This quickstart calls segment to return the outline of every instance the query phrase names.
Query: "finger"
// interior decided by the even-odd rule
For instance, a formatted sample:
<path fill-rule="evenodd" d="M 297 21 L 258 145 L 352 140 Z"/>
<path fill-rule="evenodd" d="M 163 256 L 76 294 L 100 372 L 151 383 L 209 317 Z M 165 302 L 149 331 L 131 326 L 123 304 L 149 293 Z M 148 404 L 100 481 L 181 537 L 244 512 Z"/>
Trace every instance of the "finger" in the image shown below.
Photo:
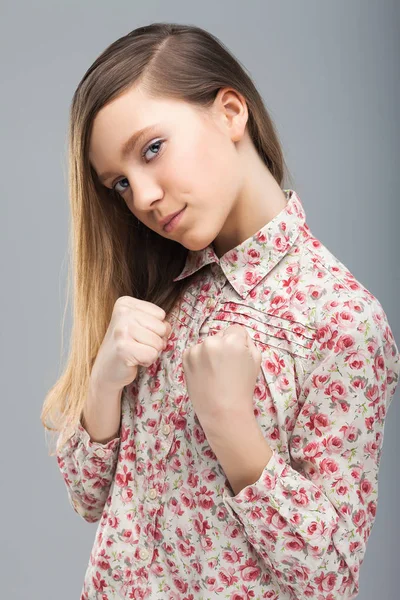
<path fill-rule="evenodd" d="M 246 327 L 244 325 L 238 324 L 234 324 L 225 328 L 222 333 L 225 335 L 244 335 L 244 337 L 247 333 Z"/>
<path fill-rule="evenodd" d="M 138 321 L 135 324 L 131 323 L 128 324 L 128 332 L 131 338 L 137 342 L 137 343 L 153 347 L 158 351 L 160 351 L 163 349 L 164 337 L 156 332 L 157 324 L 156 324 L 155 328 L 150 327 L 148 321 L 145 321 L 143 324 Z"/>
<path fill-rule="evenodd" d="M 241 338 L 241 341 L 247 346 L 249 346 L 249 340 L 252 340 L 251 339 L 249 335 L 245 326 L 239 324 L 235 324 L 225 329 L 223 332 L 224 337 L 226 337 L 233 336 L 237 338 Z"/>
<path fill-rule="evenodd" d="M 168 330 L 169 323 L 161 320 L 150 314 L 143 311 L 137 310 L 135 313 L 136 320 L 142 327 L 147 328 L 162 338 L 169 337 L 170 333 Z"/>
<path fill-rule="evenodd" d="M 214 337 L 218 336 L 221 337 L 224 335 L 224 330 L 220 330 L 216 332 L 213 336 Z"/>
<path fill-rule="evenodd" d="M 250 343 L 249 349 L 252 355 L 254 362 L 260 366 L 261 366 L 262 358 L 262 353 L 252 340 L 251 341 L 251 345 Z"/>

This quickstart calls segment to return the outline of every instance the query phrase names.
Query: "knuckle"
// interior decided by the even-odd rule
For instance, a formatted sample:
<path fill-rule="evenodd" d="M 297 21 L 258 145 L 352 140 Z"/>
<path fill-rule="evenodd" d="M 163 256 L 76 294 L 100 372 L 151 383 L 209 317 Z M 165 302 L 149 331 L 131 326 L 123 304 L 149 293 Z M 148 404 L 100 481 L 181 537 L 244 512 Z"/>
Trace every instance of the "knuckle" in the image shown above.
<path fill-rule="evenodd" d="M 131 301 L 133 299 L 126 295 L 123 296 L 120 296 L 116 301 L 114 306 L 120 308 L 126 308 L 127 304 L 126 306 L 127 301 Z"/>
<path fill-rule="evenodd" d="M 126 338 L 125 337 L 126 333 L 126 329 L 121 325 L 117 325 L 114 329 L 113 336 L 114 334 L 114 339 L 118 340 Z"/>
<path fill-rule="evenodd" d="M 121 339 L 117 341 L 115 348 L 116 350 L 116 354 L 119 356 L 124 356 L 126 349 L 126 342 L 123 340 Z"/>
<path fill-rule="evenodd" d="M 115 314 L 117 318 L 125 318 L 126 315 L 130 312 L 130 308 L 126 305 L 120 304 L 119 305 L 114 307 L 114 314 Z"/>

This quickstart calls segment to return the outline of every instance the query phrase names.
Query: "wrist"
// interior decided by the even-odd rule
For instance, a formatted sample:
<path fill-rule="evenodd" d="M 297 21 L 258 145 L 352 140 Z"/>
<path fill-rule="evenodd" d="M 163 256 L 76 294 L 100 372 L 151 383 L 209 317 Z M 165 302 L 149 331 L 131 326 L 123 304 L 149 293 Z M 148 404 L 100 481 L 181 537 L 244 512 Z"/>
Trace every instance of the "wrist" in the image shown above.
<path fill-rule="evenodd" d="M 216 441 L 220 440 L 231 439 L 237 436 L 241 436 L 245 432 L 252 432 L 257 434 L 261 433 L 258 423 L 253 411 L 249 412 L 243 412 L 236 414 L 232 411 L 231 412 L 218 415 L 211 420 L 207 421 L 201 423 L 208 439 L 212 437 Z"/>
<path fill-rule="evenodd" d="M 93 396 L 97 398 L 98 397 L 116 398 L 121 397 L 124 387 L 114 386 L 102 380 L 101 377 L 91 374 L 89 382 L 89 393 Z"/>

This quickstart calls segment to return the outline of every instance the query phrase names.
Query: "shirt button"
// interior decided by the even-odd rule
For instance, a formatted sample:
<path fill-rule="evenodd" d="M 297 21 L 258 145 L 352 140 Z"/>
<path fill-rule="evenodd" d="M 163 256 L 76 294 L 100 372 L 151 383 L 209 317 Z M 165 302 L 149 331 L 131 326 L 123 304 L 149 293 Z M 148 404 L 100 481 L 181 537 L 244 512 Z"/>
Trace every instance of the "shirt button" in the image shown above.
<path fill-rule="evenodd" d="M 169 424 L 164 424 L 162 427 L 162 432 L 166 435 L 168 435 L 169 434 L 171 429 Z"/>
<path fill-rule="evenodd" d="M 145 560 L 146 559 L 149 557 L 149 553 L 147 549 L 143 548 L 142 548 L 139 553 L 141 559 Z"/>
<path fill-rule="evenodd" d="M 149 498 L 154 499 L 156 498 L 157 494 L 157 492 L 155 488 L 152 488 L 149 493 Z"/>
<path fill-rule="evenodd" d="M 100 458 L 103 458 L 105 455 L 105 450 L 102 448 L 97 448 L 95 451 L 95 455 Z"/>

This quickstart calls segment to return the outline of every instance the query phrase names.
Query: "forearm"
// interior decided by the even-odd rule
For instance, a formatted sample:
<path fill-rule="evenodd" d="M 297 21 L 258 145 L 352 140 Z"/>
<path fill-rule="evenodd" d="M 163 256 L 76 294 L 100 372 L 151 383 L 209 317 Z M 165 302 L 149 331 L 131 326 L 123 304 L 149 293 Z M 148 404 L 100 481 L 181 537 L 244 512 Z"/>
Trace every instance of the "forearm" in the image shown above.
<path fill-rule="evenodd" d="M 239 423 L 228 419 L 226 426 L 220 427 L 220 432 L 206 432 L 207 438 L 225 473 L 235 495 L 239 493 L 244 487 L 257 481 L 272 455 L 272 450 L 265 439 L 255 418 L 241 419 Z"/>
<path fill-rule="evenodd" d="M 119 436 L 121 416 L 121 402 L 122 390 L 111 390 L 93 379 L 90 382 L 87 398 L 82 413 L 82 424 L 90 436 L 91 441 L 105 443 Z"/>
<path fill-rule="evenodd" d="M 116 436 L 105 443 L 101 437 L 99 442 L 90 438 L 88 430 L 79 423 L 74 433 L 64 445 L 57 450 L 57 461 L 68 491 L 70 501 L 75 511 L 87 521 L 93 523 L 100 519 L 105 505 L 117 463 L 120 440 Z"/>
<path fill-rule="evenodd" d="M 282 586 L 303 598 L 307 589 L 318 581 L 320 592 L 326 584 L 342 598 L 354 597 L 345 594 L 348 589 L 353 593 L 355 583 L 351 569 L 351 559 L 346 563 L 342 554 L 346 547 L 346 541 L 341 541 L 339 532 L 335 540 L 338 547 L 333 543 L 332 536 L 336 529 L 338 517 L 329 502 L 313 484 L 285 463 L 269 446 L 256 420 L 249 417 L 235 424 L 227 420 L 228 425 L 220 428 L 219 433 L 209 431 L 207 438 L 230 483 L 234 496 L 224 493 L 224 500 L 232 518 L 238 518 L 238 523 L 245 533 L 253 547 L 270 570 L 274 571 Z M 301 501 L 306 493 L 309 500 L 305 507 Z M 267 467 L 265 480 L 259 478 Z"/>

